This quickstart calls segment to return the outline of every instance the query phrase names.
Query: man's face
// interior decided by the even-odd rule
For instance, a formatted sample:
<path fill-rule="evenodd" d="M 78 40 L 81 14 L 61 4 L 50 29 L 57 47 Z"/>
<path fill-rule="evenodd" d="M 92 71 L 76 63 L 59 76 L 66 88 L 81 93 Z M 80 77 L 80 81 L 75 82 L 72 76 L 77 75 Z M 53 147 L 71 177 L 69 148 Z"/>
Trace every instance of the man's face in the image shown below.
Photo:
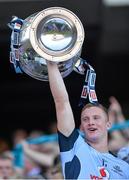
<path fill-rule="evenodd" d="M 102 138 L 107 138 L 107 129 L 109 125 L 108 119 L 106 114 L 103 110 L 98 107 L 91 107 L 86 109 L 82 112 L 81 117 L 81 130 L 85 133 L 86 139 L 90 142 L 100 142 L 104 139 Z"/>
<path fill-rule="evenodd" d="M 12 161 L 8 159 L 0 159 L 0 178 L 7 179 L 11 177 L 12 175 L 13 177 L 13 171 L 14 173 L 13 168 Z"/>

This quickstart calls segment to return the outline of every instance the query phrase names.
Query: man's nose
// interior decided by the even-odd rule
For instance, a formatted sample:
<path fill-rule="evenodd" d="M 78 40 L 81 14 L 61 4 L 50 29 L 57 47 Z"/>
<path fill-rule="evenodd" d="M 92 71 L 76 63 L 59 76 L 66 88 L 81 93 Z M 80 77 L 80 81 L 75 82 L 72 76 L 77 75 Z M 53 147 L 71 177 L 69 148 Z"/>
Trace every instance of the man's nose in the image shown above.
<path fill-rule="evenodd" d="M 94 122 L 93 118 L 90 118 L 88 123 L 89 125 L 93 125 L 94 123 Z"/>

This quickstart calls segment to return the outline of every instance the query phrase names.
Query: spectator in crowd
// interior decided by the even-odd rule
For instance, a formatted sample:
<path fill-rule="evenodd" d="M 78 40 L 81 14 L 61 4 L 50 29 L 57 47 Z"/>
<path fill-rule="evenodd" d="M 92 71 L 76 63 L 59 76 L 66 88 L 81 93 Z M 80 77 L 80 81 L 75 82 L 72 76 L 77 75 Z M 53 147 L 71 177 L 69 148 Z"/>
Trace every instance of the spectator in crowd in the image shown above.
<path fill-rule="evenodd" d="M 49 167 L 53 165 L 55 157 L 59 154 L 59 150 L 58 146 L 56 142 L 51 142 L 45 143 L 41 146 L 44 146 L 44 148 L 42 148 L 42 152 L 36 151 L 32 149 L 31 148 L 29 144 L 25 141 L 22 141 L 21 144 L 23 148 L 24 152 L 26 155 L 28 157 L 41 164 L 44 166 L 45 166 Z"/>
<path fill-rule="evenodd" d="M 41 136 L 46 133 L 43 132 L 43 131 L 36 129 L 34 130 L 32 130 L 29 134 L 28 138 L 36 138 Z"/>
<path fill-rule="evenodd" d="M 119 158 L 127 162 L 128 164 L 129 162 L 129 144 L 126 146 L 121 148 L 117 153 L 118 158 Z"/>
<path fill-rule="evenodd" d="M 33 149 L 31 149 L 31 147 L 26 141 L 22 141 L 21 144 L 24 151 L 26 162 L 25 160 L 25 169 L 29 170 L 26 167 L 31 167 L 27 165 L 29 164 L 30 166 L 30 162 L 34 162 L 38 165 L 44 169 L 43 176 L 47 178 L 51 176 L 54 180 L 57 175 L 61 177 L 62 171 L 61 172 L 59 166 L 60 164 L 58 159 L 58 161 L 56 160 L 59 155 L 59 148 L 57 142 L 52 142 L 44 143 L 42 146 L 42 151 L 36 151 Z M 24 174 L 29 174 L 27 173 L 26 173 Z M 44 145 L 44 149 L 43 147 Z M 33 171 L 32 169 L 31 171 Z M 52 173 L 53 172 L 55 173 Z"/>
<path fill-rule="evenodd" d="M 45 133 L 43 131 L 36 129 L 34 130 L 32 130 L 29 134 L 28 139 L 38 138 L 39 137 L 44 135 Z M 36 151 L 40 151 L 42 147 L 42 145 L 40 144 L 31 144 L 29 145 L 32 150 Z"/>
<path fill-rule="evenodd" d="M 22 129 L 18 129 L 15 131 L 14 132 L 12 136 L 12 142 L 13 140 L 12 144 L 13 142 L 13 146 L 14 148 L 16 144 L 17 144 L 22 140 L 26 139 L 28 136 L 28 134 L 26 130 Z"/>
<path fill-rule="evenodd" d="M 24 156 L 24 164 L 23 171 L 23 175 L 26 179 L 30 178 L 32 179 L 36 178 L 34 177 L 44 179 L 43 175 L 42 174 L 42 169 L 40 165 L 34 160 L 33 159 L 33 158 L 28 157 L 25 153 Z"/>
<path fill-rule="evenodd" d="M 49 167 L 46 172 L 46 178 L 49 179 L 60 179 L 61 180 L 62 179 L 63 180 L 63 177 L 61 165 L 60 156 L 59 155 L 57 156 L 56 157 L 54 161 L 54 165 L 53 163 L 52 167 Z"/>
<path fill-rule="evenodd" d="M 5 139 L 1 138 L 0 139 L 0 153 L 4 153 L 2 152 L 9 150 L 10 148 L 8 143 Z"/>
<path fill-rule="evenodd" d="M 120 129 L 113 130 L 113 131 L 109 133 L 110 138 L 109 143 L 109 150 L 115 154 L 117 154 L 117 153 L 120 149 L 121 148 L 125 146 L 129 143 L 129 128 L 124 128 L 126 129 L 118 130 Z M 109 107 L 108 111 L 109 117 L 109 119 L 112 123 L 112 125 L 117 124 L 117 123 L 120 124 L 124 122 L 126 122 L 125 117 L 123 113 L 122 107 L 121 106 L 117 99 L 113 96 L 112 95 L 109 99 L 110 104 Z"/>
<path fill-rule="evenodd" d="M 0 157 L 0 179 L 18 179 L 22 177 L 18 174 L 17 174 L 13 165 L 13 157 L 11 156 L 11 152 L 10 154 L 5 152 L 1 154 Z"/>
<path fill-rule="evenodd" d="M 57 133 L 57 125 L 56 121 L 51 121 L 53 122 L 50 122 L 49 128 L 49 132 L 50 134 L 54 134 Z"/>
<path fill-rule="evenodd" d="M 75 126 L 74 116 L 72 110 L 69 100 L 68 94 L 62 77 L 59 71 L 57 64 L 51 62 L 47 62 L 49 79 L 50 87 L 54 100 L 56 109 L 58 133 L 61 158 L 64 179 L 104 179 L 102 178 L 111 179 L 129 179 L 129 165 L 125 162 L 117 158 L 109 153 L 108 146 L 108 129 L 110 128 L 111 124 L 108 118 L 107 112 L 103 106 L 99 104 L 89 104 L 85 106 L 82 110 L 81 115 L 81 128 L 85 135 L 85 139 L 81 136 Z"/>
<path fill-rule="evenodd" d="M 128 127 L 124 127 L 124 129 L 117 130 L 117 129 L 110 133 L 110 138 L 111 138 L 109 142 L 109 146 L 110 150 L 118 156 L 118 158 L 119 158 L 129 163 L 129 129 Z M 125 117 L 121 106 L 117 99 L 113 96 L 112 95 L 109 99 L 110 103 L 109 110 L 109 117 L 113 124 L 123 124 L 125 122 L 126 124 L 126 119 Z"/>

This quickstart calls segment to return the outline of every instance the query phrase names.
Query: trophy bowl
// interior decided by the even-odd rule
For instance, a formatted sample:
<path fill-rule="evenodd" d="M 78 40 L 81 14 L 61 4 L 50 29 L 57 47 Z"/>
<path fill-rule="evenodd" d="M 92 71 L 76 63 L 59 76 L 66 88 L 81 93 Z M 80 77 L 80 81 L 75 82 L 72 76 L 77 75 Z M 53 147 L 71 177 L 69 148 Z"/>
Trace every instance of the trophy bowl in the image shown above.
<path fill-rule="evenodd" d="M 33 14 L 28 17 L 22 21 L 22 26 L 20 27 L 18 39 L 18 56 L 17 60 L 19 64 L 20 69 L 27 74 L 33 78 L 39 80 L 44 81 L 48 81 L 48 75 L 46 61 L 56 62 L 58 66 L 61 73 L 62 77 L 65 77 L 70 74 L 73 70 L 75 64 L 81 55 L 81 51 L 84 39 L 84 29 L 82 24 L 78 17 L 74 13 L 69 10 L 65 8 L 59 7 L 51 7 L 38 12 Z M 12 48 L 12 53 L 15 50 Z M 10 47 L 14 47 L 13 45 Z"/>

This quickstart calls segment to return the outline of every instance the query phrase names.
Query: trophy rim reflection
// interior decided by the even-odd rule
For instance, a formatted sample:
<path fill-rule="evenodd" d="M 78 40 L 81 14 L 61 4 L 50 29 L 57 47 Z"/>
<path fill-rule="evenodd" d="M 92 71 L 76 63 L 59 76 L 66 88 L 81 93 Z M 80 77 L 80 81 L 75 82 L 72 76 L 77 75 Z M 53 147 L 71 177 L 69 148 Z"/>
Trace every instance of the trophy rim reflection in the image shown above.
<path fill-rule="evenodd" d="M 37 14 L 34 19 L 31 25 L 30 32 L 30 39 L 32 46 L 39 55 L 45 59 L 49 61 L 57 62 L 61 61 L 66 61 L 71 58 L 75 56 L 78 52 L 82 46 L 84 38 L 84 30 L 81 22 L 77 16 L 72 12 L 69 10 L 65 8 L 59 7 L 53 7 L 45 9 Z M 60 56 L 58 52 L 57 56 L 55 52 L 54 56 L 52 52 L 52 54 L 49 53 L 51 52 L 49 51 L 42 46 L 42 48 L 38 42 L 36 34 L 37 27 L 41 21 L 47 17 L 49 16 L 49 18 L 54 18 L 58 17 L 64 19 L 70 23 L 75 29 L 76 27 L 77 33 L 77 37 L 76 42 L 72 48 L 68 51 L 64 53 L 60 53 L 62 54 Z"/>

